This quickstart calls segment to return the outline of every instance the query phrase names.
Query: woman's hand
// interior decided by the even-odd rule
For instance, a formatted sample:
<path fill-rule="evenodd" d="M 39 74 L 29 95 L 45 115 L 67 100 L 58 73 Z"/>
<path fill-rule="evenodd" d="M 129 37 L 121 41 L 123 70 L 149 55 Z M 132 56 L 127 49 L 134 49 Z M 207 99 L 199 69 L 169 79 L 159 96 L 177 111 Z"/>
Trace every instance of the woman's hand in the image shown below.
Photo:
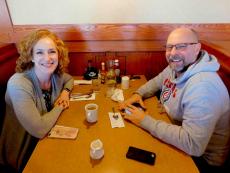
<path fill-rule="evenodd" d="M 122 113 L 122 115 L 123 115 L 125 119 L 129 120 L 133 123 L 139 126 L 140 126 L 141 121 L 143 120 L 145 116 L 145 112 L 142 110 L 141 110 L 138 108 L 130 104 L 124 109 L 126 109 L 131 113 L 127 114 L 128 113 Z"/>
<path fill-rule="evenodd" d="M 124 101 L 119 103 L 119 109 L 121 110 L 125 109 L 128 105 L 130 105 L 134 103 L 138 103 L 144 108 L 145 108 L 144 101 L 143 103 L 142 96 L 136 93 L 134 94 L 128 99 Z"/>
<path fill-rule="evenodd" d="M 63 108 L 63 109 L 67 109 L 69 106 L 69 92 L 67 90 L 63 90 L 60 95 L 56 101 L 54 105 L 57 106 L 59 106 Z"/>

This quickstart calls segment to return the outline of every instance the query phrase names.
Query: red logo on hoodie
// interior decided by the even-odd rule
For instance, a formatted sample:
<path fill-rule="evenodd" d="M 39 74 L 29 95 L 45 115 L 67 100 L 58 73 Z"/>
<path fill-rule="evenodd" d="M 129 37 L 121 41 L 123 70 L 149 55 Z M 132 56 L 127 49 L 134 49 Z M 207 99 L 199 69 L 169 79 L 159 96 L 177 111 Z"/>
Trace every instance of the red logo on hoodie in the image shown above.
<path fill-rule="evenodd" d="M 176 84 L 171 82 L 169 79 L 165 79 L 165 81 L 163 83 L 163 89 L 161 93 L 161 99 L 163 103 L 165 102 L 170 98 L 171 94 L 172 94 L 172 95 L 175 99 L 176 95 L 177 88 L 176 90 Z"/>

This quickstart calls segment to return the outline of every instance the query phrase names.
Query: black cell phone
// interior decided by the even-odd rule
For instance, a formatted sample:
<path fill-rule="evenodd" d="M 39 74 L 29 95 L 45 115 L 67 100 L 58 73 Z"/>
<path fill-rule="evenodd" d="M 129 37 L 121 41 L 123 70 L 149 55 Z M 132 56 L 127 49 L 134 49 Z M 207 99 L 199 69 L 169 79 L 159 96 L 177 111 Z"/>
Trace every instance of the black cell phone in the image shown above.
<path fill-rule="evenodd" d="M 126 154 L 126 158 L 132 159 L 138 161 L 152 165 L 154 165 L 156 156 L 156 154 L 152 152 L 141 149 L 134 147 L 130 146 L 127 153 Z"/>
<path fill-rule="evenodd" d="M 141 110 L 146 111 L 146 108 L 143 108 L 140 104 L 136 102 L 137 103 L 133 103 L 132 105 L 140 109 Z M 120 111 L 129 115 L 130 114 L 131 114 L 130 110 L 129 112 L 128 109 L 123 109 Z"/>
<path fill-rule="evenodd" d="M 132 105 L 138 108 L 140 108 L 144 111 L 146 111 L 146 109 L 141 106 L 140 103 L 136 103 L 138 102 L 132 104 Z"/>

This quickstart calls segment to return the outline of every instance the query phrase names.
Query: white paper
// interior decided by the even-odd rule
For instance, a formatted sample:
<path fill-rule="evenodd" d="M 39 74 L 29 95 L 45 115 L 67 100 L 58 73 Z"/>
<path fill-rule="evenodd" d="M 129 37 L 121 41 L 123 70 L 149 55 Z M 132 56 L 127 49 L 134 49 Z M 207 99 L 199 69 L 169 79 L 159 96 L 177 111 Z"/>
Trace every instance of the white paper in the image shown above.
<path fill-rule="evenodd" d="M 70 101 L 78 101 L 91 100 L 95 100 L 96 96 L 96 94 L 94 93 L 90 94 L 92 95 L 87 95 L 89 94 L 75 97 L 72 97 L 70 94 Z"/>
<path fill-rule="evenodd" d="M 109 116 L 112 129 L 113 128 L 119 127 L 117 128 L 125 127 L 123 119 L 120 113 L 118 112 L 112 113 L 114 112 L 109 112 Z M 114 118 L 113 116 L 114 114 L 118 116 L 118 118 Z"/>
<path fill-rule="evenodd" d="M 79 128 L 78 130 L 78 128 L 63 126 L 59 125 L 55 125 L 51 130 L 48 135 L 49 138 L 55 138 L 70 139 L 75 139 L 77 136 Z"/>
<path fill-rule="evenodd" d="M 83 85 L 91 85 L 92 84 L 92 80 L 74 80 L 74 85 L 78 85 L 82 84 Z"/>

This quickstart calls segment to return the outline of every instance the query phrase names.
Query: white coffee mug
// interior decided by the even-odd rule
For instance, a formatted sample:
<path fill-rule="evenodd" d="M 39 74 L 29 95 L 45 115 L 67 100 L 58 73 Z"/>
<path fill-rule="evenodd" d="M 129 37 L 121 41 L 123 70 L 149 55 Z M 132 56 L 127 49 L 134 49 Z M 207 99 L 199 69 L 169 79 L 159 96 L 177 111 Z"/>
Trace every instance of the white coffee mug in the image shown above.
<path fill-rule="evenodd" d="M 91 123 L 93 123 L 97 121 L 98 117 L 98 105 L 93 103 L 89 103 L 91 104 L 86 104 L 85 107 L 86 120 Z"/>
<path fill-rule="evenodd" d="M 122 79 L 121 84 L 121 88 L 124 89 L 128 89 L 129 87 L 129 77 L 127 76 L 123 76 Z"/>
<path fill-rule="evenodd" d="M 95 139 L 97 140 L 92 141 L 90 145 L 90 157 L 93 159 L 99 159 L 103 157 L 104 153 L 103 144 L 100 139 Z"/>

